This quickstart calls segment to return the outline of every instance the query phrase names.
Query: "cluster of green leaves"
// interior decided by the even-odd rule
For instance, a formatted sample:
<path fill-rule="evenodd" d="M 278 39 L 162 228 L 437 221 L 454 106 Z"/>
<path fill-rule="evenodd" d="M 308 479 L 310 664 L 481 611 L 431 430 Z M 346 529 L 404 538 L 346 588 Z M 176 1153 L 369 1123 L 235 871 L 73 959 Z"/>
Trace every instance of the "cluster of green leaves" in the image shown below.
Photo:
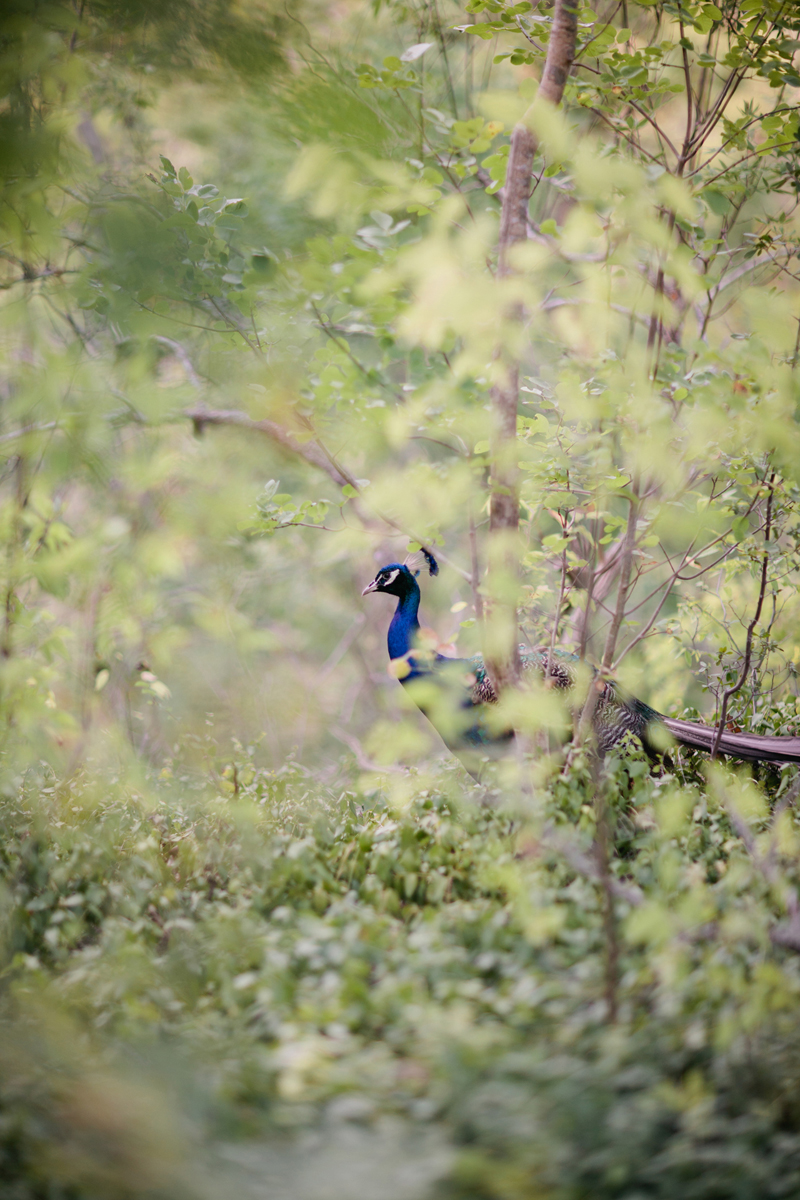
<path fill-rule="evenodd" d="M 796 1010 L 800 976 L 795 955 L 770 947 L 796 877 L 797 822 L 790 808 L 774 819 L 755 788 L 720 771 L 709 795 L 666 774 L 656 781 L 635 757 L 606 764 L 616 851 L 612 876 L 620 888 L 619 1021 L 609 1029 L 603 996 L 607 932 L 600 888 L 589 851 L 596 819 L 591 778 L 580 765 L 542 794 L 539 813 L 516 816 L 465 798 L 463 781 L 450 770 L 426 781 L 408 775 L 383 785 L 369 774 L 355 786 L 327 786 L 294 764 L 266 773 L 240 745 L 226 762 L 217 757 L 218 791 L 174 761 L 158 781 L 142 780 L 139 792 L 94 773 L 65 782 L 33 770 L 0 808 L 6 949 L 2 1106 L 2 1178 L 26 1200 L 41 1186 L 62 1186 L 73 1196 L 164 1194 L 171 1185 L 198 1195 L 176 1119 L 170 1118 L 173 1158 L 165 1167 L 144 1097 L 161 1086 L 154 1051 L 181 1065 L 208 1170 L 220 1170 L 231 1138 L 245 1148 L 276 1137 L 302 1155 L 302 1132 L 344 1120 L 365 1129 L 364 1160 L 376 1155 L 381 1121 L 393 1117 L 393 1139 L 430 1124 L 448 1153 L 419 1161 L 418 1196 L 443 1176 L 461 1197 L 528 1197 L 542 1192 L 624 1197 L 648 1185 L 677 1197 L 688 1178 L 699 1197 L 719 1195 L 720 1181 L 734 1180 L 745 1198 L 779 1193 L 797 1171 L 800 1136 L 796 1106 Z M 136 1078 L 119 1047 L 139 1046 Z M 82 1104 L 82 1130 L 58 1114 Z M 60 1063 L 57 1078 L 40 1078 L 44 1061 Z M 137 1078 L 143 1101 L 132 1107 L 127 1093 Z M 187 1102 L 173 1082 L 167 1090 L 177 1109 Z M 96 1105 L 101 1070 L 109 1112 Z M 79 1029 L 82 1061 L 69 1048 Z M 771 884 L 759 863 L 774 864 Z"/>
<path fill-rule="evenodd" d="M 162 191 L 172 199 L 176 213 L 165 220 L 164 227 L 177 234 L 177 240 L 183 243 L 185 272 L 174 281 L 174 298 L 190 302 L 196 292 L 206 298 L 227 296 L 230 291 L 221 285 L 227 284 L 238 290 L 244 290 L 242 277 L 246 267 L 241 255 L 232 259 L 229 243 L 214 235 L 219 232 L 238 229 L 238 223 L 235 219 L 247 216 L 247 206 L 241 198 L 220 200 L 218 189 L 212 184 L 196 184 L 184 166 L 177 173 L 171 161 L 161 156 L 162 174 L 158 184 Z M 200 273 L 200 282 L 195 279 L 195 271 Z"/>
<path fill-rule="evenodd" d="M 322 526 L 324 522 L 329 508 L 327 501 L 309 501 L 299 505 L 293 503 L 291 494 L 278 492 L 279 480 L 269 480 L 257 502 L 257 525 L 254 529 L 248 525 L 247 528 L 260 535 L 271 533 L 278 529 L 292 525 Z"/>

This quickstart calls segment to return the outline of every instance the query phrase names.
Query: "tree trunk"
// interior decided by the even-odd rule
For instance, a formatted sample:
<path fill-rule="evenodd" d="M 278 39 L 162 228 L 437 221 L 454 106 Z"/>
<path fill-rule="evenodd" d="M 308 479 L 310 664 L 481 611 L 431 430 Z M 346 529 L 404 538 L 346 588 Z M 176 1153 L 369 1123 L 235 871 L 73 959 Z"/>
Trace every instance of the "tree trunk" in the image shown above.
<path fill-rule="evenodd" d="M 492 627 L 488 632 L 486 659 L 490 679 L 498 695 L 519 678 L 519 659 L 517 645 L 517 593 L 519 570 L 519 487 L 516 436 L 519 383 L 519 362 L 500 354 L 500 379 L 491 390 L 492 411 L 489 585 Z M 538 141 L 524 119 L 513 131 L 501 215 L 498 248 L 498 275 L 503 277 L 514 271 L 510 253 L 515 245 L 526 240 L 533 163 Z M 535 102 L 559 105 L 575 54 L 577 31 L 577 0 L 556 0 L 550 41 L 540 87 Z M 520 310 L 510 313 L 512 320 L 522 320 Z"/>

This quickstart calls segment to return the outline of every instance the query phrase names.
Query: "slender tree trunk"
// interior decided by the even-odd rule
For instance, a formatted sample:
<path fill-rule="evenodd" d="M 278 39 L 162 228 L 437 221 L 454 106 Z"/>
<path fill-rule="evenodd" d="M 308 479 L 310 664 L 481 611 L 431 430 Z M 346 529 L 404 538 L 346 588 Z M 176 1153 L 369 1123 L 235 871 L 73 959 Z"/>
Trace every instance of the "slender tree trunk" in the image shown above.
<path fill-rule="evenodd" d="M 498 695 L 519 678 L 516 593 L 519 570 L 519 487 L 516 436 L 519 385 L 519 362 L 499 353 L 499 379 L 491 391 L 493 430 L 491 442 L 490 551 L 489 591 L 492 602 L 492 627 L 487 644 L 486 662 L 490 678 Z M 501 216 L 498 249 L 498 274 L 502 277 L 513 272 L 513 247 L 526 240 L 533 163 L 537 148 L 537 138 L 524 118 L 513 130 Z M 535 102 L 559 105 L 575 54 L 578 0 L 555 0 L 551 35 L 542 79 Z M 510 314 L 512 320 L 521 321 L 523 312 L 516 310 Z"/>
<path fill-rule="evenodd" d="M 640 511 L 639 488 L 638 482 L 631 482 L 632 494 L 620 558 L 618 589 L 615 608 L 607 634 L 600 672 L 589 690 L 578 721 L 575 742 L 579 746 L 585 742 L 592 728 L 596 706 L 605 685 L 607 672 L 612 665 L 617 641 L 625 616 L 625 610 L 630 588 L 634 553 L 636 546 L 637 523 Z"/>

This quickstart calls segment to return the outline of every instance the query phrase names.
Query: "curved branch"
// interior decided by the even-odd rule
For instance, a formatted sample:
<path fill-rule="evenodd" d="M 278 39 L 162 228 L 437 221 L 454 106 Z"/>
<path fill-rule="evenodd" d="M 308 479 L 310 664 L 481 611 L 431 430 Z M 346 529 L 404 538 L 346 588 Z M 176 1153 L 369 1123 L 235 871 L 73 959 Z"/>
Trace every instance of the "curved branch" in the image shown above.
<path fill-rule="evenodd" d="M 339 486 L 354 485 L 352 480 L 328 457 L 315 441 L 301 442 L 277 423 L 269 419 L 255 419 L 238 410 L 218 410 L 199 405 L 185 410 L 184 415 L 192 421 L 196 435 L 201 436 L 206 426 L 233 426 L 263 433 L 287 451 L 323 471 Z"/>
<path fill-rule="evenodd" d="M 202 435 L 205 426 L 232 426 L 264 434 L 284 450 L 327 474 L 338 487 L 350 486 L 357 495 L 352 501 L 360 519 L 366 527 L 375 523 L 368 514 L 362 511 L 359 502 L 364 500 L 363 491 L 354 477 L 338 464 L 315 434 L 313 440 L 301 441 L 277 423 L 267 418 L 255 419 L 240 410 L 218 410 L 199 405 L 184 410 L 184 416 L 191 420 L 197 434 Z M 424 544 L 425 540 L 412 530 L 406 529 L 393 519 L 376 509 L 372 509 L 376 518 L 409 539 Z M 436 557 L 460 575 L 466 581 L 472 584 L 472 576 L 455 563 L 437 548 Z"/>

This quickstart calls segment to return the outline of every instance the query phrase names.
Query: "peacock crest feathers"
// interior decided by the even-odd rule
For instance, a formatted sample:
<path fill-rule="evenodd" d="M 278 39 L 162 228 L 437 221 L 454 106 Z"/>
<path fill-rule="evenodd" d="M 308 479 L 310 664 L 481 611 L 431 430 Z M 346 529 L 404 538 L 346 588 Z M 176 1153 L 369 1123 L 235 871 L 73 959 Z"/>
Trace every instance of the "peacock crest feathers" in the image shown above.
<path fill-rule="evenodd" d="M 403 564 L 415 577 L 419 575 L 423 567 L 427 567 L 429 572 L 430 576 L 435 577 L 439 572 L 439 566 L 437 561 L 433 554 L 425 546 L 420 546 L 418 550 L 408 555 Z"/>

